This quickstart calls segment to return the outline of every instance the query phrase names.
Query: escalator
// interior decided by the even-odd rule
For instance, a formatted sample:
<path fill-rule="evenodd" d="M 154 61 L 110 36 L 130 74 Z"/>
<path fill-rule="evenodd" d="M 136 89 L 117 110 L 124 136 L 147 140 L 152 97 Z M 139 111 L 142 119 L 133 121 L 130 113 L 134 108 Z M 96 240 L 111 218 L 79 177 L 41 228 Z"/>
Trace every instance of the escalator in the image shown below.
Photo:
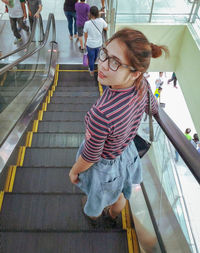
<path fill-rule="evenodd" d="M 95 226 L 83 215 L 82 210 L 81 201 L 83 194 L 78 188 L 70 183 L 68 173 L 74 162 L 76 153 L 79 146 L 84 137 L 84 115 L 99 96 L 98 85 L 96 81 L 89 76 L 88 71 L 82 67 L 77 65 L 71 66 L 65 65 L 61 65 L 56 73 L 53 86 L 44 100 L 38 113 L 38 115 L 33 122 L 33 130 L 28 132 L 25 145 L 20 147 L 17 165 L 12 167 L 12 171 L 7 178 L 6 184 L 4 188 L 5 193 L 2 193 L 2 202 L 0 218 L 0 228 L 1 232 L 0 243 L 2 253 L 43 252 L 107 252 L 139 252 L 136 237 L 133 229 L 133 225 L 129 214 L 130 210 L 128 204 L 117 221 L 117 225 L 113 227 L 104 216 L 99 218 Z"/>

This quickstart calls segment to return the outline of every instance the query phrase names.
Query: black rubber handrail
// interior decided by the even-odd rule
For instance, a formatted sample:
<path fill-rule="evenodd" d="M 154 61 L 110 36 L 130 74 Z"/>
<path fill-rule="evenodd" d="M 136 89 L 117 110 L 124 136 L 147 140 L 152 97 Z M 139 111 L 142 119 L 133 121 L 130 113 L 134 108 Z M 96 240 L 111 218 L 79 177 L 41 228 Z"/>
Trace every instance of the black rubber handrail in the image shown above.
<path fill-rule="evenodd" d="M 56 43 L 56 37 L 55 20 L 54 15 L 53 13 L 49 13 L 47 24 L 44 36 L 44 40 L 42 42 L 40 46 L 39 46 L 31 52 L 30 52 L 18 59 L 12 63 L 11 63 L 0 69 L 0 75 L 8 71 L 18 64 L 31 56 L 37 52 L 42 48 L 44 47 L 47 41 L 49 36 L 49 31 L 52 24 L 53 33 L 52 31 L 52 43 Z"/>
<path fill-rule="evenodd" d="M 200 182 L 200 155 L 194 148 L 181 131 L 177 126 L 165 112 L 162 108 L 159 108 L 159 115 L 155 116 L 155 118 L 158 123 L 174 147 L 178 152 L 189 169 L 199 184 Z"/>
<path fill-rule="evenodd" d="M 34 20 L 33 25 L 31 33 L 27 42 L 20 47 L 1 57 L 0 56 L 0 60 L 2 60 L 12 55 L 25 49 L 29 47 L 35 35 L 36 27 L 37 20 L 35 17 Z M 44 38 L 44 34 L 43 23 L 41 15 L 40 15 L 38 19 L 39 23 L 40 31 L 42 35 L 42 42 Z"/>

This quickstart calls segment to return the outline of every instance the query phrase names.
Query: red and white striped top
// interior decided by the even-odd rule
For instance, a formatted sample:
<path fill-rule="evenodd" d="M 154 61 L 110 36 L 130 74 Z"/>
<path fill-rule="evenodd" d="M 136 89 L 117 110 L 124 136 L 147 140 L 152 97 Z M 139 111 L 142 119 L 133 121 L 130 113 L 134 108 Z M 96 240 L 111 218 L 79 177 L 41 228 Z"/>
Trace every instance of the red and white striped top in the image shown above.
<path fill-rule="evenodd" d="M 85 117 L 86 130 L 85 139 L 85 145 L 81 155 L 83 159 L 89 162 L 97 162 L 102 157 L 105 159 L 113 159 L 120 155 L 137 133 L 144 111 L 148 113 L 148 92 L 141 99 L 137 91 L 134 86 L 126 89 L 112 89 L 108 87 L 104 90 L 103 95 L 102 95 L 87 113 Z M 158 105 L 151 91 L 151 98 L 152 114 L 158 113 Z M 149 84 L 146 85 L 150 88 Z"/>

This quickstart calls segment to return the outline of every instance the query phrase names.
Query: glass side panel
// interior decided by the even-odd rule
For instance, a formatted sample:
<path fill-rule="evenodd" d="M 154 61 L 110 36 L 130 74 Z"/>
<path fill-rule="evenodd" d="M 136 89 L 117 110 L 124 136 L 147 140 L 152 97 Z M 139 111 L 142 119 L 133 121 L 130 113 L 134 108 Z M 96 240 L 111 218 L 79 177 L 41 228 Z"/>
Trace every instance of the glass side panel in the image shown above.
<path fill-rule="evenodd" d="M 154 213 L 155 219 L 165 246 L 168 252 L 198 252 L 197 249 L 199 242 L 199 228 L 198 228 L 200 208 L 198 204 L 191 204 L 191 193 L 193 200 L 195 199 L 195 203 L 199 203 L 200 199 L 200 188 L 198 184 L 183 161 L 181 159 L 181 165 L 175 161 L 175 151 L 171 143 L 155 120 L 153 121 L 155 139 L 148 154 L 150 159 L 149 162 L 144 164 L 143 182 Z M 148 126 L 148 121 L 143 121 L 138 133 L 143 137 L 148 138 L 149 127 Z"/>
<path fill-rule="evenodd" d="M 0 135 L 0 143 L 5 137 L 12 128 L 23 112 L 27 106 L 36 94 L 45 81 L 48 76 L 49 71 L 49 67 L 51 55 L 51 47 L 52 35 L 50 29 L 49 38 L 45 46 L 40 50 L 33 55 L 14 67 L 14 68 L 0 76 L 0 126 L 1 130 Z M 36 44 L 36 48 L 41 42 L 37 41 L 32 44 Z"/>

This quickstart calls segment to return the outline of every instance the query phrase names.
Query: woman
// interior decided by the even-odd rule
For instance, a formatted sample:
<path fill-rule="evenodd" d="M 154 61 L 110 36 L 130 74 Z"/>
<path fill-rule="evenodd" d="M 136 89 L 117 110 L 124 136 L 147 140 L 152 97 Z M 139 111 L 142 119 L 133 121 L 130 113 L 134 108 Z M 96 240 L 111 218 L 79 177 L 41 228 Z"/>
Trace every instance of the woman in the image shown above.
<path fill-rule="evenodd" d="M 102 45 L 102 34 L 103 30 L 107 30 L 107 23 L 101 18 L 99 18 L 99 12 L 97 7 L 96 6 L 92 6 L 90 9 L 90 20 L 85 22 L 84 29 L 85 46 L 87 46 L 88 56 L 89 65 L 90 75 L 93 76 L 94 76 L 94 65 L 98 55 L 99 49 Z"/>
<path fill-rule="evenodd" d="M 150 87 L 143 75 L 147 70 L 149 66 L 151 57 L 156 58 L 168 52 L 167 47 L 151 44 L 141 32 L 127 28 L 117 32 L 107 42 L 105 48 L 101 49 L 99 54 L 98 75 L 98 79 L 101 84 L 107 86 L 102 95 L 92 107 L 87 114 L 85 118 L 86 129 L 85 140 L 82 144 L 77 154 L 78 158 L 70 171 L 69 175 L 71 182 L 77 185 L 87 196 L 87 201 L 84 207 L 84 213 L 91 218 L 94 219 L 101 215 L 105 207 L 107 207 L 107 215 L 114 220 L 125 206 L 126 200 L 130 198 L 132 189 L 132 184 L 137 184 L 142 181 L 141 162 L 133 140 L 136 134 L 143 116 L 144 112 L 148 112 L 148 94 L 147 92 Z M 151 96 L 152 112 L 154 115 L 158 113 L 158 105 L 151 91 L 150 92 Z"/>
<path fill-rule="evenodd" d="M 77 37 L 77 31 L 76 22 L 76 18 L 75 3 L 79 1 L 77 0 L 65 0 L 64 5 L 64 12 L 66 17 L 68 21 L 68 28 L 70 35 L 70 40 L 74 39 L 73 38 L 73 34 L 76 39 Z"/>

